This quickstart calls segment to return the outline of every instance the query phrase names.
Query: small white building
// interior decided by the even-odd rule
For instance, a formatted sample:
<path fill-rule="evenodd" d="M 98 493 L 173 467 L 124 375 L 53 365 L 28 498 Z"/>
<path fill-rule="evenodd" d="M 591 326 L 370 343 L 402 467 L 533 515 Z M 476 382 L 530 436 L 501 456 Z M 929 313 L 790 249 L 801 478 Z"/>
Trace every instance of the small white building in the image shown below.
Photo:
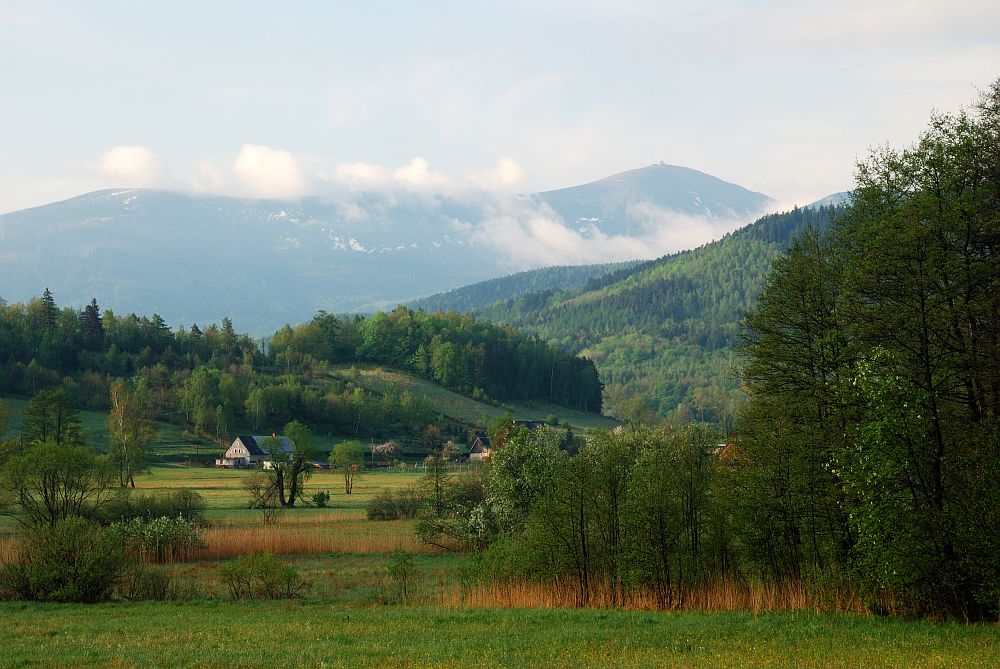
<path fill-rule="evenodd" d="M 292 442 L 288 437 L 273 435 L 269 436 L 259 435 L 241 435 L 236 438 L 222 457 L 215 460 L 216 467 L 233 468 L 255 468 L 259 466 L 267 467 L 270 462 L 270 455 L 268 451 L 271 440 L 276 440 L 283 451 L 289 454 L 292 450 Z"/>
<path fill-rule="evenodd" d="M 488 460 L 490 458 L 491 450 L 489 438 L 484 434 L 478 434 L 470 447 L 469 456 L 469 461 L 471 462 Z"/>

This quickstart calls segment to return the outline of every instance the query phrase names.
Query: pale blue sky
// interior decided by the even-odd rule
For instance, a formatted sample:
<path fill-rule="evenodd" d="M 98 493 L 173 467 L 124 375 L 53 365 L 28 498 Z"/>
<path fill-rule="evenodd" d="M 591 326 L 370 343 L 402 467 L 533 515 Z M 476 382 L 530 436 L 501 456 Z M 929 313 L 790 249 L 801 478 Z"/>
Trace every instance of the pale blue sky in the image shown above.
<path fill-rule="evenodd" d="M 104 186 L 157 186 L 248 195 L 295 195 L 334 187 L 489 188 L 530 191 L 576 184 L 660 160 L 696 168 L 786 201 L 804 203 L 850 186 L 854 160 L 874 144 L 911 142 L 934 109 L 955 110 L 1000 74 L 1000 2 L 685 2 L 617 1 L 269 3 L 229 2 L 0 2 L 0 212 L 40 204 Z"/>

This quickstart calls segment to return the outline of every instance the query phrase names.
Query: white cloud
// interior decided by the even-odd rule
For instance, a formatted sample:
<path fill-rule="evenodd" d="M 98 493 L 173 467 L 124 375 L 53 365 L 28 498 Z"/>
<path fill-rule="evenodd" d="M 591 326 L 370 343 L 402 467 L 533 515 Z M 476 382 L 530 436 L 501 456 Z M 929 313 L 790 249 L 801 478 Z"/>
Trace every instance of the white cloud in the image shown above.
<path fill-rule="evenodd" d="M 271 197 L 276 198 L 300 196 L 307 192 L 309 184 L 304 173 L 291 153 L 261 145 L 245 144 L 232 165 L 232 170 L 246 194 L 258 197 Z"/>
<path fill-rule="evenodd" d="M 394 179 L 404 185 L 413 189 L 420 190 L 426 189 L 431 190 L 446 187 L 451 184 L 451 180 L 443 174 L 431 171 L 428 161 L 424 157 L 417 156 L 404 166 L 395 169 L 392 173 Z"/>
<path fill-rule="evenodd" d="M 526 198 L 498 198 L 485 210 L 483 220 L 454 222 L 456 229 L 466 232 L 475 243 L 492 248 L 506 260 L 511 269 L 525 269 L 542 266 L 609 262 L 634 259 L 648 259 L 695 247 L 717 238 L 750 221 L 693 216 L 661 208 L 649 203 L 640 203 L 629 209 L 629 215 L 641 224 L 642 232 L 632 236 L 606 234 L 593 224 L 581 231 L 566 226 L 560 217 L 547 206 Z"/>
<path fill-rule="evenodd" d="M 168 181 L 166 168 L 160 160 L 147 148 L 140 146 L 116 146 L 103 154 L 99 166 L 100 171 L 117 186 L 149 187 L 165 185 Z"/>
<path fill-rule="evenodd" d="M 226 180 L 222 173 L 213 165 L 208 162 L 200 162 L 196 168 L 192 185 L 194 189 L 199 192 L 210 193 L 216 193 L 223 192 L 226 187 Z"/>
<path fill-rule="evenodd" d="M 354 189 L 376 187 L 384 187 L 388 178 L 385 169 L 381 166 L 364 162 L 355 162 L 351 163 L 338 163 L 331 172 L 321 174 L 322 179 L 344 183 Z"/>
<path fill-rule="evenodd" d="M 473 174 L 469 181 L 474 185 L 486 190 L 503 190 L 516 187 L 523 182 L 525 174 L 523 167 L 516 161 L 507 157 L 502 157 L 492 169 Z"/>

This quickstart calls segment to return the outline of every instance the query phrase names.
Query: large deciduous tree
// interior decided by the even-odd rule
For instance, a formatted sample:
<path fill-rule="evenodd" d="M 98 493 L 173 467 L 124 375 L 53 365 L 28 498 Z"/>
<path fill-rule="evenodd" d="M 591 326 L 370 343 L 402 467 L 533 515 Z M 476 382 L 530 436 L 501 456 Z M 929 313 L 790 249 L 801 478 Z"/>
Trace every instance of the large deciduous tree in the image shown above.
<path fill-rule="evenodd" d="M 0 471 L 6 487 L 12 494 L 12 510 L 21 523 L 31 526 L 54 526 L 61 520 L 72 517 L 91 515 L 106 499 L 106 494 L 111 486 L 110 470 L 105 459 L 94 455 L 83 446 L 46 440 L 34 443 L 25 453 L 10 458 Z"/>
<path fill-rule="evenodd" d="M 356 481 L 364 472 L 364 463 L 365 447 L 358 441 L 344 441 L 334 446 L 329 457 L 329 463 L 334 470 L 340 473 L 343 478 L 345 494 L 352 494 L 353 486 Z"/>
<path fill-rule="evenodd" d="M 30 442 L 51 441 L 60 445 L 69 444 L 82 445 L 85 437 L 78 414 L 68 393 L 61 388 L 49 390 L 41 390 L 35 394 L 25 407 L 23 414 L 23 426 L 22 430 L 25 441 Z"/>
<path fill-rule="evenodd" d="M 117 380 L 112 385 L 110 392 L 110 409 L 107 422 L 111 460 L 117 472 L 120 487 L 135 486 L 135 474 L 143 468 L 147 448 L 155 433 L 152 421 L 147 418 L 146 404 L 141 393 L 127 387 L 123 381 Z"/>

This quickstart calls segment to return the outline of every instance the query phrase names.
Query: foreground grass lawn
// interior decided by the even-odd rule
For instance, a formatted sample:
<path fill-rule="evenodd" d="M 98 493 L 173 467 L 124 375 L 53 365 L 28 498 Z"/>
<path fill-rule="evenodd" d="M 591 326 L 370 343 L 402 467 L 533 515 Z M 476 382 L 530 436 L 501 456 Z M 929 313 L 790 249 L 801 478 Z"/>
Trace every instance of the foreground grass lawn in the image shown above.
<path fill-rule="evenodd" d="M 56 666 L 177 667 L 194 666 L 487 667 L 1000 667 L 1000 629 L 995 625 L 968 626 L 956 624 L 808 614 L 656 614 L 620 611 L 550 610 L 459 610 L 417 607 L 353 608 L 328 604 L 199 602 L 85 606 L 6 603 L 0 606 L 0 667 Z"/>

